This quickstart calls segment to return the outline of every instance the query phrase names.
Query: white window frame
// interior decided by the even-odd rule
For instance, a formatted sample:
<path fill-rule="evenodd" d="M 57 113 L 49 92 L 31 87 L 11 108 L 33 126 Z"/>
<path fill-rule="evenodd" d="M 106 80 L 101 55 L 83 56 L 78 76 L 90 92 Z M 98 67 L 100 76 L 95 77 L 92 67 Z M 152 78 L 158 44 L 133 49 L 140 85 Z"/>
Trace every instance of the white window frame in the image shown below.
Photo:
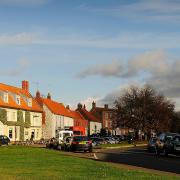
<path fill-rule="evenodd" d="M 27 101 L 28 106 L 31 107 L 32 107 L 32 98 L 28 98 Z"/>
<path fill-rule="evenodd" d="M 9 97 L 8 92 L 4 92 L 3 95 L 3 101 L 6 103 L 10 102 L 9 101 Z"/>
<path fill-rule="evenodd" d="M 21 99 L 19 95 L 16 95 L 16 103 L 19 105 L 21 105 Z"/>

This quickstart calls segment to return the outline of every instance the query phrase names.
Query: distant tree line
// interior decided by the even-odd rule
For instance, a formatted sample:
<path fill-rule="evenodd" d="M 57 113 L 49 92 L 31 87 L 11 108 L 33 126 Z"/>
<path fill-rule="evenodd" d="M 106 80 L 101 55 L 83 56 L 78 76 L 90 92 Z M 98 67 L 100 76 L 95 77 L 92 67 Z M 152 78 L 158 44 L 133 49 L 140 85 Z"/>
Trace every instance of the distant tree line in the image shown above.
<path fill-rule="evenodd" d="M 140 88 L 138 87 L 132 86 L 128 89 L 124 91 L 120 97 L 115 101 L 115 110 L 114 123 L 113 121 L 114 128 L 117 127 L 126 127 L 134 129 L 136 135 L 141 131 L 149 137 L 152 130 L 156 132 L 171 131 L 176 132 L 180 132 L 180 113 L 175 112 L 174 107 L 175 109 L 174 103 L 169 100 L 162 94 L 157 93 L 151 86 L 147 85 L 145 86 Z"/>

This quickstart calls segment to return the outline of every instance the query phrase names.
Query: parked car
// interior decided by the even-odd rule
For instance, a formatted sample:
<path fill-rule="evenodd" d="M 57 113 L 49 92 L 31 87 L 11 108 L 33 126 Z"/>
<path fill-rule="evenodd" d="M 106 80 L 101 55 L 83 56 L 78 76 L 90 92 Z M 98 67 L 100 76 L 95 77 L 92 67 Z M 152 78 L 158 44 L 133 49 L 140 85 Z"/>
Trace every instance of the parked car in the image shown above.
<path fill-rule="evenodd" d="M 7 136 L 3 135 L 0 135 L 0 146 L 3 145 L 9 145 L 10 141 L 10 140 Z"/>
<path fill-rule="evenodd" d="M 46 143 L 46 147 L 52 149 L 56 149 L 58 145 L 58 142 L 56 138 L 53 138 L 49 139 Z"/>
<path fill-rule="evenodd" d="M 72 139 L 73 141 L 73 136 L 67 136 L 66 138 L 65 136 L 63 143 L 61 145 L 61 149 L 63 150 L 70 151 L 71 147 Z"/>
<path fill-rule="evenodd" d="M 157 139 L 156 137 L 152 137 L 148 142 L 147 149 L 149 152 L 155 152 L 156 148 L 155 150 L 156 147 L 156 143 Z"/>
<path fill-rule="evenodd" d="M 180 134 L 176 133 L 160 133 L 162 134 L 158 135 L 156 142 L 156 154 L 159 155 L 161 154 L 159 153 L 163 153 L 163 155 L 167 156 L 168 154 L 177 152 L 178 153 L 180 148 L 180 144 L 179 140 Z"/>
<path fill-rule="evenodd" d="M 97 146 L 103 144 L 105 144 L 105 140 L 102 138 L 96 137 L 92 137 L 90 138 L 92 142 L 92 146 Z"/>
<path fill-rule="evenodd" d="M 86 136 L 75 136 L 71 139 L 68 139 L 68 137 L 65 141 L 67 142 L 65 142 L 66 146 L 66 150 L 71 151 L 85 151 L 85 152 L 87 151 L 92 152 L 92 141 Z"/>
<path fill-rule="evenodd" d="M 116 142 L 114 138 L 110 137 L 105 137 L 104 140 L 105 140 L 107 144 L 115 144 Z"/>

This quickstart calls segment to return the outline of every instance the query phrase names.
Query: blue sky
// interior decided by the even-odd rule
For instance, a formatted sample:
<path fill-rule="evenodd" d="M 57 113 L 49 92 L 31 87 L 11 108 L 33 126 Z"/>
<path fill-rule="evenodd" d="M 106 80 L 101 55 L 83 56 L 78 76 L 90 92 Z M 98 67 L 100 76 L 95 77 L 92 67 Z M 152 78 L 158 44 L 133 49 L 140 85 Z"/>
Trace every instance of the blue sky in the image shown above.
<path fill-rule="evenodd" d="M 96 100 L 99 105 L 106 103 L 112 103 L 115 97 L 119 96 L 123 88 L 133 84 L 138 85 L 149 83 L 177 103 L 177 107 L 180 107 L 180 90 L 179 86 L 180 82 L 179 78 L 180 74 L 180 46 L 180 2 L 177 0 L 153 0 L 149 1 L 143 0 L 132 0 L 130 1 L 112 0 L 12 0 L 0 0 L 0 60 L 1 64 L 0 69 L 0 81 L 3 83 L 20 86 L 22 79 L 29 80 L 31 87 L 32 94 L 36 94 L 37 84 L 40 91 L 45 95 L 50 91 L 54 99 L 73 106 L 79 102 L 89 104 L 92 100 Z"/>

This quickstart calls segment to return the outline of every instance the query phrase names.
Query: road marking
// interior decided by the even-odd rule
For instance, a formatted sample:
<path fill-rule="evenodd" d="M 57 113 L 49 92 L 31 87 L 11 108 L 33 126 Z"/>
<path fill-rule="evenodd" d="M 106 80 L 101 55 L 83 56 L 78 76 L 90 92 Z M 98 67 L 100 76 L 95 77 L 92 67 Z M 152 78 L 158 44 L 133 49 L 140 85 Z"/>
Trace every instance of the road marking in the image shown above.
<path fill-rule="evenodd" d="M 94 158 L 97 159 L 98 159 L 98 158 L 94 152 Z"/>

